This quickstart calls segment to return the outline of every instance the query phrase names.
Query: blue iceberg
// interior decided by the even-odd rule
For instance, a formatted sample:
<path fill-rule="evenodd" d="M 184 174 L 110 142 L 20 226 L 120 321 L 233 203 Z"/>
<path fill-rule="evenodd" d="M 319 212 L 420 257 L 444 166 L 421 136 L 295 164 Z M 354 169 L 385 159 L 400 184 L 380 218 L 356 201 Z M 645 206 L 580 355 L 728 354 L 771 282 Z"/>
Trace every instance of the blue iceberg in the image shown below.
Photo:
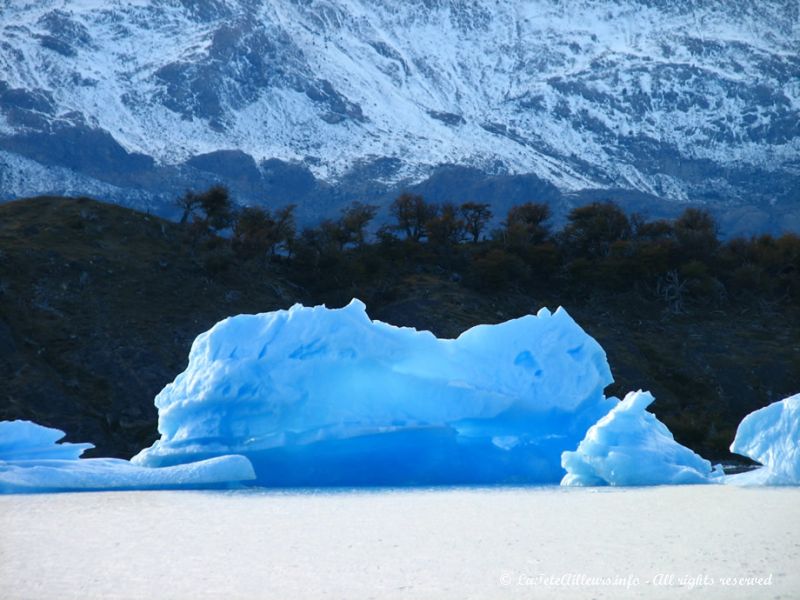
<path fill-rule="evenodd" d="M 161 469 L 155 469 L 134 465 L 125 460 L 104 458 L 92 459 L 80 459 L 84 450 L 92 448 L 92 444 L 57 443 L 65 434 L 60 430 L 49 428 L 27 421 L 0 421 L 0 494 L 71 491 L 106 490 L 199 488 L 226 486 L 231 483 L 255 478 L 249 460 L 241 456 L 223 456 L 200 462 Z"/>
<path fill-rule="evenodd" d="M 0 461 L 30 460 L 49 459 L 74 460 L 78 459 L 84 451 L 95 447 L 92 443 L 56 443 L 66 435 L 63 431 L 46 427 L 27 421 L 0 421 Z"/>
<path fill-rule="evenodd" d="M 783 400 L 775 402 L 746 416 L 739 425 L 734 441 L 730 448 L 731 452 L 746 456 L 761 463 L 762 467 L 755 470 L 727 477 L 725 482 L 743 485 L 800 485 L 800 393 Z"/>
<path fill-rule="evenodd" d="M 712 470 L 711 463 L 675 441 L 669 429 L 646 409 L 655 400 L 650 393 L 640 391 L 630 393 L 605 416 L 590 428 L 576 450 L 564 452 L 562 456 L 562 465 L 567 472 L 560 484 L 567 486 L 636 486 L 670 484 L 686 484 L 709 483 L 722 474 Z"/>
<path fill-rule="evenodd" d="M 57 443 L 65 433 L 25 421 L 0 422 L 0 493 L 48 491 L 225 487 L 241 482 L 270 486 L 317 486 L 559 483 L 573 486 L 686 484 L 720 482 L 755 484 L 797 484 L 800 480 L 800 394 L 755 412 L 742 421 L 731 449 L 766 465 L 756 472 L 726 477 L 691 450 L 677 443 L 665 425 L 646 410 L 654 400 L 648 392 L 629 393 L 623 401 L 603 395 L 612 378 L 603 349 L 560 308 L 493 325 L 478 325 L 454 339 L 440 339 L 428 332 L 371 321 L 362 303 L 355 300 L 342 309 L 295 306 L 288 310 L 227 318 L 194 340 L 187 369 L 157 395 L 160 439 L 131 460 L 79 458 L 92 444 Z"/>
<path fill-rule="evenodd" d="M 161 439 L 132 459 L 135 464 L 150 467 L 167 467 L 228 454 L 243 454 L 254 464 L 257 484 L 275 486 L 559 483 L 564 473 L 560 463 L 562 451 L 574 449 L 590 427 L 618 403 L 605 397 L 602 390 L 613 381 L 603 349 L 560 308 L 553 314 L 547 310 L 496 325 L 478 325 L 454 339 L 438 339 L 433 333 L 371 321 L 362 303 L 355 300 L 342 309 L 295 306 L 288 310 L 227 318 L 194 340 L 187 369 L 156 396 Z"/>

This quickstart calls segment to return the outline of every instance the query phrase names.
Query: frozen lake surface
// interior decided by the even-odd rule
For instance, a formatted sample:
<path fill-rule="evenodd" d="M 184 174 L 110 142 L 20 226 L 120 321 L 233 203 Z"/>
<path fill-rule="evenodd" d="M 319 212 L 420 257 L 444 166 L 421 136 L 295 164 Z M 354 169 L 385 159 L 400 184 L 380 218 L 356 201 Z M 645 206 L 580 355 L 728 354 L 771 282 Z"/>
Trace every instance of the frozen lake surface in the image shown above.
<path fill-rule="evenodd" d="M 798 598 L 800 592 L 800 489 L 711 486 L 620 489 L 488 488 L 329 491 L 141 492 L 66 494 L 0 497 L 0 598 L 552 598 Z"/>

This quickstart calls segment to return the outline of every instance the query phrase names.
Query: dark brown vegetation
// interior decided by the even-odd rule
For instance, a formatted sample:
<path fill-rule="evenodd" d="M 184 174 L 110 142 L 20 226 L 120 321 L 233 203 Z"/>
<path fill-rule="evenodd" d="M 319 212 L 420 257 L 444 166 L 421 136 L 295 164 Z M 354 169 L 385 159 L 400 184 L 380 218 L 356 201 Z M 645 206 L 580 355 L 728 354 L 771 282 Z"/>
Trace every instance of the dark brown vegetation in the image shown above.
<path fill-rule="evenodd" d="M 365 301 L 372 316 L 395 324 L 430 329 L 441 336 L 455 336 L 471 325 L 504 320 L 560 304 L 605 348 L 616 379 L 610 393 L 649 388 L 658 399 L 652 408 L 681 441 L 711 459 L 724 458 L 739 420 L 750 411 L 800 390 L 800 238 L 794 235 L 720 241 L 713 219 L 702 210 L 688 209 L 674 223 L 627 215 L 611 202 L 575 208 L 562 232 L 548 228 L 548 206 L 534 203 L 514 207 L 493 229 L 490 208 L 480 203 L 434 206 L 418 196 L 401 195 L 390 208 L 391 222 L 374 231 L 375 206 L 357 203 L 345 208 L 339 217 L 298 233 L 291 206 L 274 210 L 248 208 L 235 212 L 223 187 L 180 199 L 187 214 L 181 225 L 89 199 L 39 198 L 0 205 L 0 419 L 25 418 L 67 430 L 69 439 L 97 443 L 99 454 L 129 456 L 156 437 L 153 396 L 185 366 L 191 340 L 221 318 L 235 313 L 268 311 L 298 302 L 342 305 L 355 296 Z"/>

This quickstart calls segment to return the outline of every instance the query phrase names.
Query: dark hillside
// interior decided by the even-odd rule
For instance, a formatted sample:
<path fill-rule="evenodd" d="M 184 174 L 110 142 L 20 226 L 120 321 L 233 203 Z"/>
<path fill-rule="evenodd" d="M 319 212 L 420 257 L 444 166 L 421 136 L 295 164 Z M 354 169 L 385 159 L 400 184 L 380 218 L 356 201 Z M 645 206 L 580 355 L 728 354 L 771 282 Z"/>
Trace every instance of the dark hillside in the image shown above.
<path fill-rule="evenodd" d="M 153 396 L 184 368 L 192 339 L 220 319 L 235 313 L 269 310 L 290 305 L 296 299 L 286 293 L 281 279 L 268 273 L 252 278 L 248 272 L 231 272 L 210 277 L 200 255 L 195 254 L 178 225 L 150 216 L 96 201 L 44 197 L 0 205 L 0 309 L 0 419 L 25 418 L 68 431 L 68 439 L 94 442 L 100 455 L 129 456 L 156 438 Z"/>
<path fill-rule="evenodd" d="M 521 259 L 486 242 L 439 246 L 384 236 L 379 244 L 343 241 L 338 249 L 312 251 L 314 232 L 298 237 L 293 260 L 243 258 L 235 245 L 214 236 L 199 238 L 189 224 L 183 226 L 130 210 L 90 200 L 43 197 L 0 205 L 0 419 L 25 418 L 66 430 L 70 440 L 96 443 L 96 454 L 128 457 L 156 438 L 155 394 L 184 368 L 192 339 L 226 315 L 286 308 L 296 301 L 340 305 L 354 296 L 364 299 L 373 317 L 392 323 L 430 329 L 439 335 L 454 336 L 473 324 L 500 321 L 561 304 L 605 348 L 617 381 L 610 392 L 619 394 L 640 388 L 650 389 L 658 399 L 653 409 L 681 441 L 711 459 L 723 458 L 740 418 L 752 410 L 800 390 L 800 311 L 793 296 L 752 295 L 730 285 L 724 299 L 692 302 L 688 290 L 685 306 L 646 278 L 620 278 L 633 267 L 622 262 L 609 272 L 608 257 L 599 262 L 556 255 L 551 243 L 536 245 Z M 701 277 L 697 260 L 689 262 L 677 284 L 722 285 L 716 278 Z"/>

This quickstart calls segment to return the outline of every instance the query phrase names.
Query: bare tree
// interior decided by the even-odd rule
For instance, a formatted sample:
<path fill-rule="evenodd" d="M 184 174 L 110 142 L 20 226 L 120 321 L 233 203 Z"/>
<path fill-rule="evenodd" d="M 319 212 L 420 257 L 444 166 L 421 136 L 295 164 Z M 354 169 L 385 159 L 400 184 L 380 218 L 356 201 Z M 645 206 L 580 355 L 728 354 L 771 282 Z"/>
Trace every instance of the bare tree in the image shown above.
<path fill-rule="evenodd" d="M 464 220 L 464 227 L 466 231 L 472 238 L 473 243 L 477 243 L 480 239 L 481 234 L 492 217 L 492 212 L 489 207 L 489 204 L 472 202 L 467 202 L 461 205 L 460 210 L 462 216 Z"/>
<path fill-rule="evenodd" d="M 436 214 L 436 207 L 427 203 L 422 196 L 407 193 L 403 193 L 390 205 L 390 211 L 396 221 L 395 228 L 405 233 L 407 239 L 418 241 L 427 235 L 426 225 Z"/>

